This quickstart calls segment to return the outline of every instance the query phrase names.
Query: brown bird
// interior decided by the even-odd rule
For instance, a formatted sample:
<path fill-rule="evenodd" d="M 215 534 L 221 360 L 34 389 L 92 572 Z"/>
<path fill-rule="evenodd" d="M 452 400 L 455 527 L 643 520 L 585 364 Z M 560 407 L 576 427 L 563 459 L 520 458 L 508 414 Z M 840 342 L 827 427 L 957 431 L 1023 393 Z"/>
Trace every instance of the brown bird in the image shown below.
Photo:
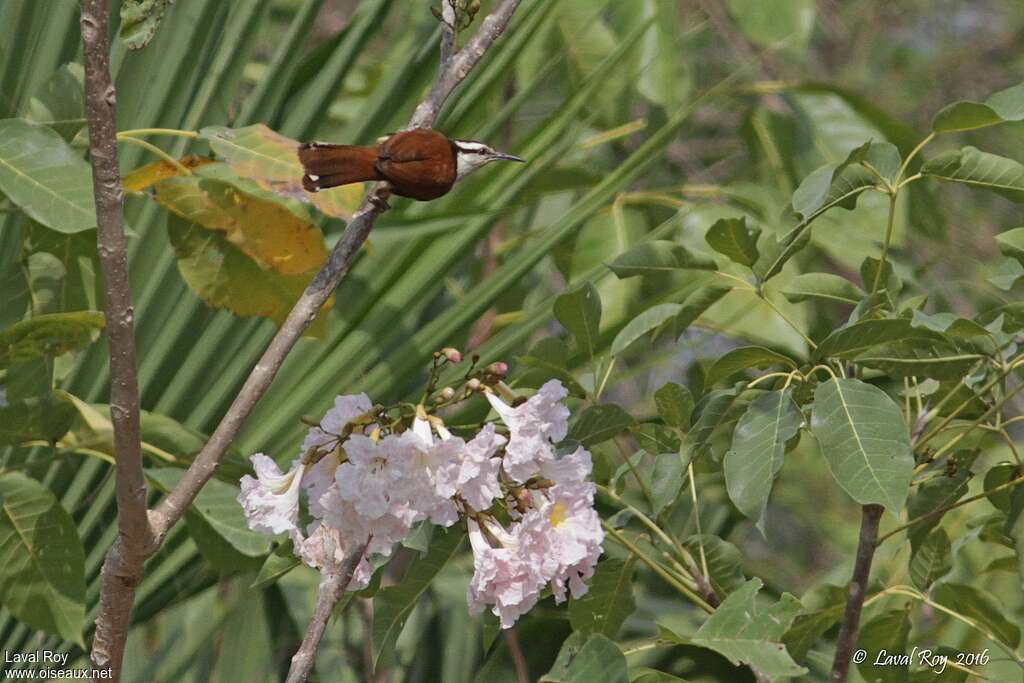
<path fill-rule="evenodd" d="M 311 192 L 358 182 L 373 181 L 387 181 L 393 194 L 422 201 L 432 200 L 448 193 L 456 182 L 474 170 L 494 160 L 525 161 L 517 156 L 498 152 L 481 142 L 450 139 L 440 132 L 422 128 L 392 134 L 379 139 L 375 147 L 328 144 L 316 142 L 300 145 L 298 155 L 305 172 L 302 181 L 304 189 Z"/>

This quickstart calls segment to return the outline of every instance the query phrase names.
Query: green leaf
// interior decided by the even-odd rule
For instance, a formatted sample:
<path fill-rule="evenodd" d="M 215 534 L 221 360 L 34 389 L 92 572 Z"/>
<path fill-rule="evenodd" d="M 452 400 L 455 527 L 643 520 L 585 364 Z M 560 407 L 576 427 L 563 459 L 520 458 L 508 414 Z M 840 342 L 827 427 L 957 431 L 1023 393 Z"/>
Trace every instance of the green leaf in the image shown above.
<path fill-rule="evenodd" d="M 582 411 L 570 428 L 568 438 L 578 441 L 588 448 L 605 441 L 634 426 L 636 422 L 632 416 L 616 404 L 607 403 L 592 405 Z"/>
<path fill-rule="evenodd" d="M 867 655 L 864 661 L 857 664 L 860 673 L 864 680 L 880 683 L 906 683 L 909 665 L 896 662 L 890 662 L 883 665 L 875 663 L 878 657 L 897 656 L 905 655 L 910 624 L 906 610 L 891 610 L 883 613 L 863 625 L 859 635 L 857 647 L 866 651 Z"/>
<path fill-rule="evenodd" d="M 993 597 L 974 586 L 959 583 L 945 582 L 936 585 L 931 592 L 932 598 L 940 604 L 962 615 L 969 617 L 983 625 L 999 640 L 1012 649 L 1016 649 L 1020 642 L 1020 628 L 1004 617 L 998 603 Z"/>
<path fill-rule="evenodd" d="M 59 232 L 74 233 L 94 228 L 96 224 L 91 168 L 53 129 L 20 119 L 0 120 L 0 191 L 12 202 L 34 220 Z"/>
<path fill-rule="evenodd" d="M 754 522 L 757 528 L 764 534 L 764 516 L 773 483 L 783 464 L 786 442 L 796 435 L 803 420 L 803 415 L 792 398 L 792 388 L 781 391 L 774 391 L 760 396 L 751 402 L 736 426 L 731 447 L 724 459 L 723 467 L 728 495 L 739 511 Z"/>
<path fill-rule="evenodd" d="M 983 490 L 988 491 L 1003 485 L 1020 476 L 1022 471 L 1015 463 L 999 463 L 990 468 L 985 474 Z M 1013 491 L 1009 489 L 1004 489 L 986 495 L 988 501 L 995 507 L 1005 513 L 1010 514 Z"/>
<path fill-rule="evenodd" d="M 715 251 L 724 255 L 734 262 L 750 267 L 757 262 L 759 255 L 757 247 L 757 242 L 761 232 L 759 228 L 746 226 L 746 217 L 718 219 L 708 230 L 705 237 L 707 242 Z"/>
<path fill-rule="evenodd" d="M 808 300 L 813 300 L 856 305 L 866 294 L 861 288 L 841 276 L 829 273 L 807 273 L 793 278 L 782 290 L 783 295 L 792 303 L 798 303 Z"/>
<path fill-rule="evenodd" d="M 67 433 L 71 427 L 77 413 L 67 394 L 61 391 L 55 391 L 49 394 L 13 401 L 6 405 L 0 405 L 0 445 L 14 445 L 33 440 L 41 440 L 55 442 Z"/>
<path fill-rule="evenodd" d="M 658 670 L 646 667 L 636 667 L 630 669 L 630 683 L 687 683 L 686 680 L 674 675 Z"/>
<path fill-rule="evenodd" d="M 649 275 L 689 269 L 713 270 L 717 267 L 713 260 L 695 254 L 682 245 L 666 240 L 653 240 L 641 244 L 616 258 L 608 266 L 618 278 L 623 279 L 636 276 Z"/>
<path fill-rule="evenodd" d="M 295 555 L 293 541 L 289 539 L 275 546 L 273 551 L 268 555 L 250 588 L 254 590 L 260 590 L 275 583 L 282 577 L 301 564 L 301 560 Z"/>
<path fill-rule="evenodd" d="M 56 313 L 36 316 L 17 323 L 0 332 L 0 368 L 8 367 L 13 364 L 44 357 L 55 357 L 84 347 L 94 341 L 99 331 L 104 328 L 105 320 L 103 313 L 96 311 L 80 311 L 72 313 Z"/>
<path fill-rule="evenodd" d="M 682 429 L 688 429 L 694 406 L 693 396 L 687 388 L 674 382 L 667 382 L 655 391 L 654 398 L 658 413 L 667 426 Z"/>
<path fill-rule="evenodd" d="M 943 380 L 956 380 L 968 373 L 971 367 L 986 356 L 976 353 L 966 353 L 951 344 L 937 343 L 929 343 L 922 340 L 902 340 L 873 347 L 856 357 L 857 362 L 867 367 L 876 368 L 894 376 L 903 377 L 933 378 Z"/>
<path fill-rule="evenodd" d="M 813 29 L 815 13 L 815 3 L 811 0 L 729 0 L 727 4 L 730 12 L 743 32 L 755 43 L 767 48 L 789 47 L 798 52 L 802 52 L 805 47 Z"/>
<path fill-rule="evenodd" d="M 136 50 L 145 47 L 152 39 L 165 12 L 175 0 L 125 0 L 120 9 L 121 16 L 120 35 L 121 40 L 130 49 Z"/>
<path fill-rule="evenodd" d="M 461 530 L 451 529 L 439 530 L 435 534 L 428 554 L 418 558 L 409 566 L 401 580 L 396 585 L 381 589 L 373 598 L 374 614 L 372 633 L 374 669 L 378 669 L 383 658 L 391 652 L 397 639 L 414 607 L 435 577 L 458 549 L 465 535 Z"/>
<path fill-rule="evenodd" d="M 967 483 L 972 476 L 969 465 L 959 466 L 953 475 L 927 479 L 917 486 L 907 505 L 908 519 L 923 517 L 953 504 L 967 493 L 968 489 Z M 916 549 L 934 527 L 941 523 L 942 515 L 937 515 L 917 523 L 908 530 L 908 535 L 912 549 Z"/>
<path fill-rule="evenodd" d="M 671 505 L 677 498 L 682 487 L 689 460 L 688 456 L 675 452 L 664 452 L 656 456 L 651 477 L 651 494 L 652 512 L 655 518 Z"/>
<path fill-rule="evenodd" d="M 808 663 L 808 653 L 819 641 L 839 620 L 844 612 L 847 595 L 847 587 L 824 584 L 817 587 L 803 597 L 802 602 L 812 609 L 797 616 L 783 638 L 786 648 L 797 662 L 804 664 Z M 809 598 L 819 604 L 808 605 Z"/>
<path fill-rule="evenodd" d="M 167 222 L 168 233 L 178 260 L 178 268 L 186 284 L 209 306 L 215 308 L 226 308 L 237 315 L 267 317 L 279 323 L 284 321 L 294 304 L 315 274 L 316 270 L 294 275 L 285 275 L 263 267 L 229 242 L 222 233 L 205 229 L 172 215 Z M 310 336 L 323 336 L 326 325 L 326 312 L 333 303 L 333 295 L 307 332 Z"/>
<path fill-rule="evenodd" d="M 751 396 L 740 387 L 712 391 L 704 396 L 696 405 L 694 414 L 697 419 L 685 436 L 681 451 L 690 458 L 695 458 L 709 451 L 709 443 L 716 430 L 738 418 L 742 409 Z"/>
<path fill-rule="evenodd" d="M 652 422 L 638 424 L 630 429 L 641 448 L 651 455 L 674 454 L 678 453 L 681 441 L 676 431 L 664 425 Z"/>
<path fill-rule="evenodd" d="M 940 527 L 931 532 L 925 539 L 912 553 L 909 566 L 909 573 L 915 586 L 922 590 L 926 590 L 936 581 L 949 572 L 952 567 L 950 540 L 945 531 Z"/>
<path fill-rule="evenodd" d="M 46 81 L 30 100 L 24 117 L 28 120 L 54 129 L 66 140 L 71 141 L 86 124 L 86 118 L 84 100 L 84 70 L 81 64 L 72 62 L 59 67 L 52 77 Z"/>
<path fill-rule="evenodd" d="M 880 504 L 896 515 L 901 510 L 906 500 L 914 463 L 907 427 L 903 422 L 900 407 L 880 389 L 856 379 L 833 379 L 818 385 L 815 391 L 812 413 L 811 430 L 817 439 L 836 481 L 860 505 Z"/>
<path fill-rule="evenodd" d="M 584 640 L 583 634 L 577 632 L 572 634 L 564 643 L 550 671 L 540 679 L 540 683 L 591 683 L 599 680 L 605 683 L 628 683 L 626 659 L 620 648 L 602 634 L 593 634 Z"/>
<path fill-rule="evenodd" d="M 930 345 L 946 342 L 945 336 L 933 331 L 913 326 L 910 320 L 902 318 L 893 319 L 874 319 L 861 321 L 834 331 L 823 340 L 815 351 L 815 356 L 819 358 L 835 357 L 847 359 L 852 359 L 875 346 L 890 342 L 901 341 L 909 344 Z"/>
<path fill-rule="evenodd" d="M 201 490 L 194 500 L 190 510 L 197 514 L 215 533 L 242 555 L 248 557 L 261 557 L 269 552 L 273 538 L 266 534 L 254 532 L 248 529 L 243 510 L 237 500 L 239 493 L 239 488 L 216 479 L 211 479 Z M 171 468 L 152 468 L 146 470 L 146 476 L 160 491 L 167 492 L 176 486 L 183 474 L 183 470 Z"/>
<path fill-rule="evenodd" d="M 878 182 L 878 177 L 859 164 L 864 161 L 873 145 L 869 141 L 851 151 L 843 162 L 828 164 L 817 169 L 807 176 L 794 192 L 791 201 L 794 212 L 802 218 L 802 225 L 808 224 L 818 215 L 837 205 L 850 210 L 855 206 L 858 194 L 866 189 L 873 186 Z M 883 164 L 891 163 L 883 160 Z"/>
<path fill-rule="evenodd" d="M 569 618 L 574 630 L 585 635 L 595 633 L 614 638 L 624 622 L 633 612 L 636 606 L 633 597 L 632 578 L 635 556 L 631 556 L 627 561 L 610 558 L 605 559 L 598 563 L 593 576 L 589 581 L 589 589 L 584 596 L 570 600 L 569 607 Z"/>
<path fill-rule="evenodd" d="M 1010 230 L 996 235 L 996 240 L 999 246 L 1000 250 L 1005 256 L 1014 258 L 1024 266 L 1024 227 Z"/>
<path fill-rule="evenodd" d="M 920 171 L 924 174 L 950 181 L 962 183 L 975 188 L 990 190 L 1012 201 L 1019 203 L 1024 202 L 1024 166 L 1014 160 L 985 152 L 971 146 L 967 146 L 958 151 L 950 151 L 939 155 L 925 163 Z"/>
<path fill-rule="evenodd" d="M 942 133 L 977 129 L 1006 122 L 1019 121 L 1024 119 L 1024 82 L 994 94 L 983 103 L 972 101 L 961 101 L 950 104 L 936 114 L 932 123 L 932 130 L 937 133 Z"/>
<path fill-rule="evenodd" d="M 687 296 L 672 323 L 672 335 L 674 339 L 678 339 L 704 312 L 733 289 L 732 287 L 718 284 L 702 285 L 696 289 Z"/>
<path fill-rule="evenodd" d="M 35 629 L 41 629 L 84 648 L 82 633 L 85 626 L 85 582 L 84 551 L 73 521 L 48 488 L 19 473 L 7 472 L 0 477 L 0 601 L 18 620 Z"/>
<path fill-rule="evenodd" d="M 616 336 L 612 343 L 611 354 L 616 356 L 620 354 L 634 342 L 661 325 L 667 320 L 675 317 L 680 311 L 682 307 L 680 304 L 665 303 L 652 306 L 633 318 Z"/>
<path fill-rule="evenodd" d="M 580 351 L 592 359 L 597 345 L 601 315 L 601 301 L 597 290 L 589 281 L 557 297 L 553 307 L 554 315 L 561 325 L 572 334 Z"/>
<path fill-rule="evenodd" d="M 761 579 L 753 578 L 727 597 L 690 640 L 691 644 L 714 650 L 728 659 L 735 665 L 742 663 L 770 680 L 801 675 L 808 672 L 792 660 L 781 641 L 784 634 L 801 608 L 800 602 L 791 594 L 784 594 L 778 602 L 768 608 L 759 608 L 755 598 L 762 585 Z"/>
<path fill-rule="evenodd" d="M 746 369 L 754 367 L 758 368 L 775 365 L 782 365 L 795 370 L 797 365 L 789 358 L 764 347 L 756 346 L 747 346 L 731 350 L 716 360 L 708 372 L 705 380 L 706 386 L 710 387 L 717 383 L 730 377 L 736 373 Z"/>
<path fill-rule="evenodd" d="M 703 566 L 701 559 L 703 550 L 703 557 L 707 563 L 709 575 L 708 580 L 712 589 L 720 600 L 731 594 L 747 582 L 743 569 L 744 558 L 736 546 L 714 535 L 704 534 L 689 537 L 683 541 L 683 545 L 695 559 L 699 566 Z"/>

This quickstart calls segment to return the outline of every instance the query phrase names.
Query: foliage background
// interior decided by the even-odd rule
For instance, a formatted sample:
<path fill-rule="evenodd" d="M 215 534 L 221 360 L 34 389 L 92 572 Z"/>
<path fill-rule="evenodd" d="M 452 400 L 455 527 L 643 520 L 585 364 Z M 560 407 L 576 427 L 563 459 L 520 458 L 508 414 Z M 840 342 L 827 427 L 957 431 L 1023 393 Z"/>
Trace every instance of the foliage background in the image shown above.
<path fill-rule="evenodd" d="M 630 0 L 524 1 L 510 34 L 492 51 L 445 110 L 439 127 L 451 136 L 482 139 L 530 158 L 526 169 L 487 169 L 443 200 L 425 206 L 401 202 L 377 224 L 370 246 L 336 295 L 324 340 L 303 339 L 236 443 L 236 458 L 260 450 L 290 461 L 304 428 L 296 416 L 321 413 L 336 393 L 365 391 L 380 401 L 418 394 L 430 353 L 441 346 L 477 344 L 485 359 L 515 360 L 540 337 L 565 334 L 552 319 L 550 301 L 570 283 L 592 280 L 603 297 L 603 347 L 631 316 L 663 298 L 670 284 L 615 280 L 602 264 L 656 232 L 706 251 L 702 233 L 717 217 L 745 212 L 781 234 L 790 228 L 782 214 L 793 190 L 809 172 L 866 140 L 920 138 L 935 110 L 956 99 L 979 99 L 1020 79 L 1024 13 L 1014 1 L 869 3 Z M 261 122 L 289 137 L 367 143 L 401 124 L 434 75 L 437 24 L 422 2 L 319 0 L 176 0 L 148 48 L 132 53 L 114 41 L 120 128 L 239 126 Z M 197 548 L 195 522 L 180 528 L 147 568 L 128 652 L 126 681 L 277 681 L 311 612 L 316 576 L 300 567 L 261 591 L 250 588 L 266 548 L 247 556 L 229 548 Z M 188 289 L 179 274 L 163 211 L 143 197 L 130 197 L 127 204 L 143 408 L 173 421 L 151 418 L 144 439 L 186 459 L 200 434 L 211 430 L 274 331 L 273 322 L 210 309 Z M 719 474 L 699 477 L 702 530 L 736 544 L 746 576 L 760 576 L 774 594 L 847 581 L 860 509 L 834 486 L 823 460 L 797 450 L 775 490 L 765 539 L 729 505 Z M 939 308 L 968 316 L 1015 297 L 986 283 L 1000 263 L 994 235 L 1020 223 L 1020 208 L 998 197 L 946 188 L 919 191 L 897 213 L 896 267 Z M 463 592 L 472 564 L 463 551 L 423 594 L 381 670 L 386 680 L 511 680 L 508 645 L 466 613 Z M 606 392 L 637 416 L 653 414 L 652 391 L 669 379 L 700 389 L 704 360 L 745 342 L 801 353 L 804 341 L 755 300 L 730 298 L 713 307 L 679 340 L 639 341 L 620 355 Z M 32 114 L 60 66 L 79 59 L 77 3 L 72 0 L 0 0 L 0 118 Z M 34 313 L 96 308 L 93 233 L 51 232 L 6 209 L 0 216 L 0 264 L 22 272 Z M 112 481 L 106 461 L 68 443 L 59 448 L 7 448 L 3 465 L 42 480 L 74 519 L 85 551 L 86 605 L 92 615 L 103 554 L 115 536 Z M 884 225 L 884 202 L 864 202 L 856 211 L 823 217 L 808 249 L 779 281 L 811 268 L 854 274 L 865 256 L 876 256 Z M 325 680 L 357 680 L 364 676 L 370 603 L 360 602 L 330 630 L 317 664 Z M 652 576 L 636 570 L 636 611 L 618 635 L 623 644 L 650 636 L 652 619 L 692 630 L 698 618 Z M 516 629 L 534 677 L 546 672 L 569 629 L 565 610 L 544 603 Z M 85 401 L 103 404 L 108 391 L 103 340 L 47 369 L 58 386 Z M 955 579 L 984 583 L 1019 624 L 1024 604 L 1015 574 L 985 571 L 992 557 L 973 548 L 958 552 Z M 750 673 L 696 648 L 671 648 L 630 658 L 686 676 L 697 667 L 719 671 L 689 680 L 742 680 Z M 59 646 L 81 656 L 75 644 L 41 632 L 1 611 L 0 640 L 7 652 Z M 1024 128 L 1012 126 L 963 136 L 979 148 L 996 139 L 1004 156 L 1024 158 Z M 778 305 L 816 338 L 843 321 L 844 313 L 807 319 L 807 309 L 778 297 Z M 982 646 L 969 632 L 924 622 L 917 641 Z M 880 576 L 906 571 L 906 549 L 892 543 L 876 560 Z M 152 141 L 175 156 L 205 150 L 204 143 L 163 137 Z M 123 172 L 153 159 L 138 147 L 121 147 Z M 697 95 L 728 77 L 742 86 L 698 102 Z M 329 245 L 341 233 L 341 221 L 319 219 Z M 613 470 L 622 459 L 609 442 L 598 457 Z M 952 538 L 968 531 L 964 514 L 946 522 Z M 415 551 L 407 551 L 388 572 L 396 578 Z M 62 264 L 40 264 L 35 252 L 54 253 Z M 5 307 L 4 325 L 20 317 Z M 683 503 L 680 525 L 693 519 Z M 697 106 L 685 121 L 676 113 Z"/>

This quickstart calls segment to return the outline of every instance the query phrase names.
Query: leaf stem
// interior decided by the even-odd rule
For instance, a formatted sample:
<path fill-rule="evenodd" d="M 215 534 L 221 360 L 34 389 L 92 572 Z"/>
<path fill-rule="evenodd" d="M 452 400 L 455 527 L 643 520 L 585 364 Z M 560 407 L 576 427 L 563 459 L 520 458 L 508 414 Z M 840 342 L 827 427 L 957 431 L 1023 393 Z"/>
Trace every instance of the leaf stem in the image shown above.
<path fill-rule="evenodd" d="M 876 294 L 881 281 L 881 277 L 886 265 L 891 241 L 894 228 L 894 221 L 896 205 L 898 193 L 895 191 L 889 193 L 889 201 L 887 222 L 885 235 L 879 265 L 875 275 L 870 294 Z"/>
<path fill-rule="evenodd" d="M 175 167 L 181 175 L 190 175 L 193 173 L 178 160 L 160 148 L 146 141 L 132 137 L 118 134 L 117 139 L 120 142 L 126 142 L 143 148 L 166 161 Z"/>
<path fill-rule="evenodd" d="M 951 504 L 937 509 L 913 519 L 879 537 L 875 545 L 879 545 L 889 538 L 922 522 L 939 517 L 951 510 L 977 501 L 986 498 L 992 494 L 1014 487 L 1024 482 L 1024 475 L 1014 479 L 970 497 L 962 499 Z"/>
<path fill-rule="evenodd" d="M 784 321 L 805 340 L 808 345 L 813 349 L 817 349 L 817 344 L 798 326 L 773 302 L 762 291 L 756 288 L 755 292 L 759 298 L 763 301 Z"/>
<path fill-rule="evenodd" d="M 935 138 L 935 132 L 931 132 L 915 146 L 902 162 L 894 178 L 894 184 L 898 187 L 902 186 L 901 181 L 908 168 L 911 161 L 919 154 L 921 150 Z"/>
<path fill-rule="evenodd" d="M 601 521 L 602 526 L 615 540 L 648 566 L 665 581 L 701 609 L 710 614 L 715 611 L 712 607 L 694 591 L 673 576 L 658 562 L 648 556 L 634 544 L 605 521 Z"/>
<path fill-rule="evenodd" d="M 125 137 L 133 137 L 149 135 L 162 135 L 182 137 L 193 139 L 199 138 L 199 132 L 185 130 L 164 128 L 141 128 L 117 132 L 118 138 Z"/>

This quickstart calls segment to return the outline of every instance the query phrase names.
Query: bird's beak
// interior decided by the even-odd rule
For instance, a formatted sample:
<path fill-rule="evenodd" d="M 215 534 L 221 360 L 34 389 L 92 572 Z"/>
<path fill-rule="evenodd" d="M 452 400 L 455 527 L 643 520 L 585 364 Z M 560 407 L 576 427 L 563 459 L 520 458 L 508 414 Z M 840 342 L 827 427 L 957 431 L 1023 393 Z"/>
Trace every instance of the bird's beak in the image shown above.
<path fill-rule="evenodd" d="M 496 153 L 490 158 L 493 160 L 506 160 L 524 163 L 526 162 L 526 160 L 518 156 L 512 154 L 502 153 Z"/>

